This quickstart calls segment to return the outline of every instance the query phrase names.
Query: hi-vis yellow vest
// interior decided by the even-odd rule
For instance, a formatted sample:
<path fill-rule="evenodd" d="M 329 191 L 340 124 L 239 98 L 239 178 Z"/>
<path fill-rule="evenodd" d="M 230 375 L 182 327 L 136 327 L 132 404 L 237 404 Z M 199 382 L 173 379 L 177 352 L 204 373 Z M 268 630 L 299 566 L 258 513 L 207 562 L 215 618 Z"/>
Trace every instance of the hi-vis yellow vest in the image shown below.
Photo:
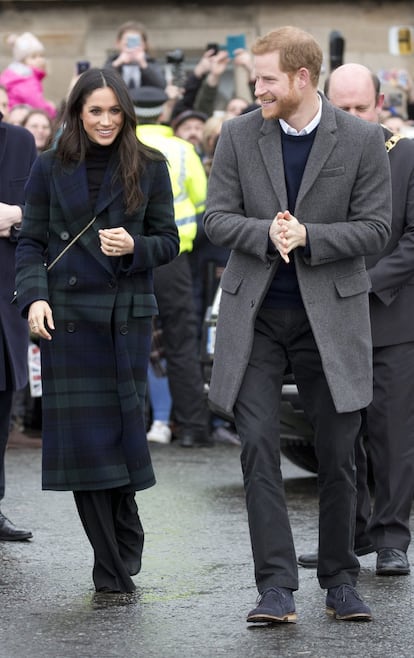
<path fill-rule="evenodd" d="M 207 178 L 201 161 L 192 144 L 175 136 L 171 127 L 163 125 L 144 124 L 137 126 L 137 135 L 142 142 L 157 149 L 163 153 L 167 159 L 174 199 L 175 219 L 180 239 L 180 253 L 192 251 L 194 241 L 197 231 L 197 215 L 203 213 L 205 208 L 207 189 Z"/>

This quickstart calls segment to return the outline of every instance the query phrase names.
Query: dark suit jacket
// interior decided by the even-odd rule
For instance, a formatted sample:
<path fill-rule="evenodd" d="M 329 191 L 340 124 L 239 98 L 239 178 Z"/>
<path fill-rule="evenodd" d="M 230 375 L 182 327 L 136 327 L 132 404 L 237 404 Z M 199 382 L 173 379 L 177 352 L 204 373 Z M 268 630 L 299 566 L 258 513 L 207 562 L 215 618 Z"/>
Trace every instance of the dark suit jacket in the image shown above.
<path fill-rule="evenodd" d="M 382 251 L 378 255 L 367 257 L 367 265 L 372 284 L 372 292 L 370 296 L 370 310 L 373 342 L 374 346 L 394 345 L 414 341 L 414 139 L 401 138 L 389 153 L 392 183 L 392 232 L 390 240 Z M 392 133 L 384 128 L 385 138 L 388 139 Z"/>
<path fill-rule="evenodd" d="M 16 280 L 17 302 L 24 315 L 33 300 L 48 299 L 53 312 L 55 327 L 52 341 L 41 340 L 43 395 L 43 489 L 98 489 L 129 485 L 141 489 L 153 485 L 154 479 L 147 443 L 144 417 L 146 376 L 150 349 L 152 316 L 158 312 L 153 286 L 152 268 L 167 263 L 178 254 L 179 242 L 174 216 L 172 192 L 166 162 L 150 161 L 141 179 L 144 201 L 135 213 L 126 216 L 121 183 L 111 181 L 117 164 L 115 152 L 109 162 L 95 207 L 91 208 L 85 164 L 62 169 L 53 150 L 39 155 L 27 185 L 25 214 L 16 254 Z M 133 254 L 117 259 L 107 257 L 100 249 L 98 228 L 122 226 L 135 238 L 135 250 Z M 50 263 L 94 216 L 98 216 L 94 223 L 47 274 L 44 262 Z"/>
<path fill-rule="evenodd" d="M 16 306 L 11 304 L 14 288 L 16 233 L 12 230 L 12 237 L 0 239 L 0 390 L 12 389 L 18 390 L 24 387 L 27 382 L 27 362 L 28 328 L 27 322 L 22 318 Z M 30 169 L 37 155 L 34 139 L 29 131 L 0 121 L 0 203 L 23 206 L 24 200 L 24 186 L 29 175 Z M 6 366 L 11 376 L 11 382 L 6 380 Z"/>

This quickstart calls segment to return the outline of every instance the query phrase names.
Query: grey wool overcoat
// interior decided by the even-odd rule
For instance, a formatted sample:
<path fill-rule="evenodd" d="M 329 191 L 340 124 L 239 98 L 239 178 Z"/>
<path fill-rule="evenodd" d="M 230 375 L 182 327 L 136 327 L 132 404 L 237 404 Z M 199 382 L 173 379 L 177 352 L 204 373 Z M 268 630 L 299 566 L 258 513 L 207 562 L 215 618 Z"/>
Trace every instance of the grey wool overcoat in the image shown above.
<path fill-rule="evenodd" d="M 368 298 L 370 283 L 366 270 L 364 256 L 382 250 L 390 236 L 391 208 L 391 190 L 389 165 L 381 127 L 356 118 L 333 107 L 323 96 L 321 119 L 306 166 L 293 215 L 306 226 L 310 248 L 310 257 L 305 257 L 303 248 L 296 249 L 293 254 L 302 298 L 316 341 L 337 412 L 348 412 L 367 406 L 372 398 L 372 350 Z M 206 212 L 204 220 L 206 234 L 213 243 L 231 248 L 231 254 L 221 279 L 222 293 L 217 327 L 214 364 L 209 394 L 211 406 L 222 413 L 231 414 L 248 362 L 253 340 L 255 319 L 272 279 L 276 273 L 280 257 L 269 255 L 268 236 L 271 223 L 277 212 L 287 210 L 287 196 L 283 167 L 279 121 L 264 120 L 259 109 L 223 123 L 210 177 Z"/>
<path fill-rule="evenodd" d="M 118 153 L 111 156 L 95 208 L 91 208 L 85 164 L 62 168 L 52 150 L 38 156 L 26 187 L 26 203 L 23 222 L 16 252 L 16 280 L 17 302 L 23 315 L 27 315 L 29 305 L 35 300 L 46 299 L 52 308 L 55 325 L 51 341 L 41 340 L 43 396 L 42 404 L 43 488 L 61 490 L 94 490 L 130 485 L 137 490 L 151 486 L 155 480 L 146 438 L 144 411 L 147 369 L 150 347 L 152 317 L 158 310 L 153 290 L 152 268 L 169 262 L 177 255 L 179 247 L 170 181 L 165 162 L 148 161 L 141 183 L 145 201 L 133 215 L 125 215 L 121 183 L 111 181 Z M 122 226 L 134 237 L 135 253 L 115 260 L 101 253 L 98 228 Z M 46 267 L 95 215 L 96 221 L 48 273 Z"/>

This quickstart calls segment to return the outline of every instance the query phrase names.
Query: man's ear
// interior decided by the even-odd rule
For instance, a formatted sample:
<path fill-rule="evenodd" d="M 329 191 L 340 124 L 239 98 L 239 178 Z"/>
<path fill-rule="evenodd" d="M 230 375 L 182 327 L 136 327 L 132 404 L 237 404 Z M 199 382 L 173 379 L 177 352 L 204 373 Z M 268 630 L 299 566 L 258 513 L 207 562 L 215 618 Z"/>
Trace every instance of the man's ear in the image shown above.
<path fill-rule="evenodd" d="M 385 94 L 383 93 L 379 93 L 377 99 L 376 108 L 377 106 L 378 111 L 380 111 L 382 110 L 385 98 Z"/>
<path fill-rule="evenodd" d="M 306 67 L 302 67 L 297 71 L 296 75 L 298 80 L 299 86 L 299 88 L 303 88 L 309 84 L 310 78 L 309 70 Z"/>

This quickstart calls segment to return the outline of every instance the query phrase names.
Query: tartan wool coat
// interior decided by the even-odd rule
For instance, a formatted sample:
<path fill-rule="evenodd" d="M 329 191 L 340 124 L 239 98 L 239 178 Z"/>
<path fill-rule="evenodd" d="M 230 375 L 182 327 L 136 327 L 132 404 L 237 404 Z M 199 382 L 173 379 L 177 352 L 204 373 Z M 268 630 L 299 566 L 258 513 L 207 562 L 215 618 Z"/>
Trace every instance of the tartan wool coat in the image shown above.
<path fill-rule="evenodd" d="M 57 490 L 97 490 L 129 485 L 138 490 L 152 486 L 155 482 L 146 436 L 144 414 L 147 369 L 150 349 L 152 316 L 159 313 L 153 287 L 152 268 L 170 262 L 179 252 L 179 239 L 174 217 L 172 191 L 166 163 L 148 160 L 141 181 L 144 201 L 133 215 L 125 215 L 122 184 L 112 180 L 117 154 L 112 153 L 95 207 L 91 208 L 85 163 L 63 168 L 51 149 L 38 157 L 26 187 L 26 203 L 23 223 L 16 252 L 16 286 L 17 302 L 22 314 L 27 317 L 29 305 L 36 300 L 47 300 L 51 307 L 55 325 L 51 341 L 41 340 L 41 353 L 43 396 L 42 405 L 42 488 Z M 110 259 L 101 252 L 98 229 L 122 226 L 135 238 L 134 254 Z M 48 272 L 46 267 L 96 215 L 95 222 Z"/>

